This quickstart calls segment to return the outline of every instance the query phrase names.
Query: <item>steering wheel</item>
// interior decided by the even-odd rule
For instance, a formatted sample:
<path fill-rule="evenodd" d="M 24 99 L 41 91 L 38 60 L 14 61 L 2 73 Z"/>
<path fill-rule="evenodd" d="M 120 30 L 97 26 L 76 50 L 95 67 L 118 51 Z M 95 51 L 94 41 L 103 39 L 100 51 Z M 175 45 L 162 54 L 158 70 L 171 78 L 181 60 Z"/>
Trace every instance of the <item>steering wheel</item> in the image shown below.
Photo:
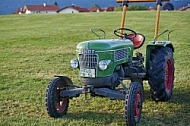
<path fill-rule="evenodd" d="M 134 39 L 132 38 L 136 37 L 137 33 L 134 31 L 130 29 L 126 28 L 119 28 L 115 30 L 114 29 L 114 34 L 119 37 L 129 39 Z M 123 32 L 121 35 L 120 31 L 123 30 Z M 132 33 L 127 33 L 130 32 Z"/>

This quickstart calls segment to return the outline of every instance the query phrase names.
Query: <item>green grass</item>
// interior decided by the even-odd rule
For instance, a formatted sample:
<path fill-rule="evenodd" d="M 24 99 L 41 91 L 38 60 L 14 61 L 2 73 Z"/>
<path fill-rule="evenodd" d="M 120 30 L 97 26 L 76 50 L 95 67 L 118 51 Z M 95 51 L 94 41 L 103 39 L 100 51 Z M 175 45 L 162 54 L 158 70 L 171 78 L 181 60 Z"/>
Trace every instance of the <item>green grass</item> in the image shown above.
<path fill-rule="evenodd" d="M 65 117 L 57 119 L 50 118 L 48 115 L 44 104 L 46 87 L 54 75 L 65 75 L 70 77 L 75 84 L 81 85 L 77 70 L 72 70 L 69 65 L 69 60 L 75 57 L 75 48 L 78 42 L 79 42 L 91 39 L 98 39 L 88 30 L 91 28 L 103 28 L 106 32 L 107 38 L 115 38 L 112 31 L 120 26 L 121 12 L 114 12 L 112 13 L 91 13 L 69 14 L 43 15 L 10 15 L 0 16 L 0 91 L 0 125 L 5 126 L 22 126 L 31 125 L 64 126 L 62 125 L 79 126 L 102 126 L 106 125 L 113 126 L 120 126 L 125 124 L 123 116 L 124 106 L 124 101 L 111 101 L 107 98 L 92 97 L 86 103 L 84 100 L 84 96 L 71 100 L 68 113 Z M 161 17 L 160 32 L 166 29 L 173 29 L 174 31 L 171 35 L 170 39 L 173 43 L 175 50 L 175 86 L 171 100 L 168 102 L 163 102 L 155 103 L 149 96 L 149 87 L 146 81 L 144 82 L 146 99 L 143 105 L 142 116 L 139 126 L 185 126 L 189 125 L 190 115 L 190 44 L 190 19 L 189 12 L 179 12 L 162 12 Z M 147 43 L 153 39 L 154 34 L 155 16 L 155 11 L 145 12 L 127 12 L 126 27 L 133 29 L 145 35 L 146 37 L 146 43 L 139 51 L 145 53 Z M 167 35 L 160 37 L 160 40 L 167 39 Z"/>

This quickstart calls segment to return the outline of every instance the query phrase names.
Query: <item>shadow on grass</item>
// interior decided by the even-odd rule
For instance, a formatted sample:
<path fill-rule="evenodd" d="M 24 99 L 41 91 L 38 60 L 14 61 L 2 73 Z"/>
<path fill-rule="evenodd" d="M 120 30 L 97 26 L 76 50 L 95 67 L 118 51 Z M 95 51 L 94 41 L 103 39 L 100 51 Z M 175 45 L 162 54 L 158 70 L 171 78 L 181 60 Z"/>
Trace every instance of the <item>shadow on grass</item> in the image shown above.
<path fill-rule="evenodd" d="M 151 98 L 148 90 L 146 89 L 144 93 L 145 93 L 145 101 L 143 107 L 140 123 L 136 124 L 139 126 L 145 126 L 143 125 L 150 126 L 173 126 L 177 125 L 180 126 L 189 125 L 190 115 L 190 85 L 184 86 L 179 86 L 179 85 L 173 90 L 173 94 L 171 98 L 172 99 L 167 102 L 157 102 L 159 103 L 154 102 Z M 80 112 L 73 113 L 69 113 L 63 118 L 67 118 L 67 119 L 72 121 L 73 120 L 78 121 L 91 122 L 91 124 L 96 125 L 117 125 L 121 126 L 125 125 L 124 114 L 125 113 L 119 112 L 108 112 L 104 111 L 102 112 L 98 111 L 98 112 L 91 110 L 93 111 L 84 111 L 80 110 Z"/>
<path fill-rule="evenodd" d="M 164 125 L 171 126 L 175 126 L 173 125 L 179 126 L 183 126 L 190 125 L 189 123 L 190 117 L 190 86 L 189 84 L 185 84 L 181 85 L 180 84 L 176 84 L 173 90 L 173 92 L 172 96 L 170 100 L 166 102 L 154 102 L 150 96 L 149 91 L 149 89 L 144 91 L 145 97 L 145 104 L 144 102 L 142 117 L 139 125 L 147 125 L 154 126 L 152 125 L 166 126 Z"/>
<path fill-rule="evenodd" d="M 69 113 L 64 117 L 70 120 L 84 120 L 88 122 L 93 122 L 94 124 L 109 125 L 113 123 L 117 123 L 117 125 L 119 121 L 120 125 L 126 124 L 125 123 L 124 117 L 122 112 L 121 114 L 115 113 L 100 112 L 88 111 L 84 111 L 86 112 L 76 113 Z"/>
<path fill-rule="evenodd" d="M 174 88 L 172 97 L 170 101 L 168 101 L 172 103 L 185 104 L 190 104 L 190 84 L 186 84 L 182 85 L 178 86 L 180 87 Z"/>
<path fill-rule="evenodd" d="M 190 84 L 185 84 L 183 85 L 177 85 L 177 87 L 174 86 L 174 87 L 171 98 L 169 101 L 166 102 L 173 103 L 182 104 L 180 105 L 185 104 L 190 104 Z M 149 91 L 149 89 L 147 89 L 144 91 L 144 95 L 145 101 L 154 101 L 151 97 Z"/>

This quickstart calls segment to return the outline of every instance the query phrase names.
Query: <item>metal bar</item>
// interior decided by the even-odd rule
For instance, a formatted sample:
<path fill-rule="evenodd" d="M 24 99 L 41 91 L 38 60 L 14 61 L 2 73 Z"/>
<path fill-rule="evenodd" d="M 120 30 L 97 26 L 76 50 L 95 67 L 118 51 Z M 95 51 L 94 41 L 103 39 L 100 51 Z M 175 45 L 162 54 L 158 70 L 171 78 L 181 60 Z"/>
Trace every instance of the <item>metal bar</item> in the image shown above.
<path fill-rule="evenodd" d="M 154 38 L 154 43 L 156 41 L 158 37 L 165 33 L 169 31 L 170 30 L 165 30 L 165 31 L 158 35 Z"/>
<path fill-rule="evenodd" d="M 95 88 L 94 91 L 95 94 L 102 96 L 108 97 L 113 100 L 116 99 L 121 100 L 125 100 L 125 94 L 122 93 L 118 91 L 109 89 L 107 88 Z"/>
<path fill-rule="evenodd" d="M 156 38 L 158 35 L 159 22 L 160 18 L 160 12 L 161 4 L 159 2 L 157 5 L 157 9 L 156 20 L 155 31 L 154 38 L 156 41 Z"/>
<path fill-rule="evenodd" d="M 123 5 L 123 9 L 121 23 L 121 28 L 124 28 L 125 20 L 127 7 L 128 6 L 127 2 L 124 2 Z M 120 36 L 124 35 L 123 34 L 123 30 L 120 30 Z"/>
<path fill-rule="evenodd" d="M 169 36 L 172 31 L 173 33 L 173 30 L 170 30 L 168 34 L 168 42 L 169 40 Z"/>
<path fill-rule="evenodd" d="M 60 96 L 63 97 L 70 97 L 68 98 L 76 97 L 81 94 L 82 94 L 83 88 L 75 88 L 77 89 L 65 90 L 61 91 Z"/>
<path fill-rule="evenodd" d="M 117 0 L 117 3 L 130 2 L 157 2 L 157 0 Z M 162 0 L 162 2 L 167 2 L 171 0 L 169 0 Z"/>
<path fill-rule="evenodd" d="M 128 92 L 128 89 L 122 81 L 120 81 L 121 84 L 123 88 L 126 93 Z"/>
<path fill-rule="evenodd" d="M 104 36 L 104 40 L 106 35 L 104 34 L 106 34 L 104 30 L 100 29 L 90 29 L 90 31 L 94 34 L 100 39 L 101 39 L 100 35 L 95 32 L 95 31 L 99 31 L 103 32 Z"/>

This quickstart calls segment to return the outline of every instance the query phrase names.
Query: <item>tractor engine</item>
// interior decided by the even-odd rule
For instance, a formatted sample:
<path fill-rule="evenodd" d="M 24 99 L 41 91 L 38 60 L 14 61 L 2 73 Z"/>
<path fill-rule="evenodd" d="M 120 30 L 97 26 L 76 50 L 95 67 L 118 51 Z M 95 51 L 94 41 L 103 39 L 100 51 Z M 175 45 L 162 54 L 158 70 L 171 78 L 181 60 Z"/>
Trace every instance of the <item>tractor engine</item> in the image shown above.
<path fill-rule="evenodd" d="M 73 59 L 70 63 L 72 68 L 78 68 L 79 70 L 79 75 L 83 84 L 86 85 L 92 85 L 95 87 L 108 87 L 113 88 L 119 85 L 119 79 L 124 77 L 125 76 L 125 72 L 123 72 L 128 70 L 126 68 L 124 71 L 122 63 L 123 64 L 131 63 L 134 64 L 139 65 L 138 61 L 136 60 L 133 62 L 133 51 L 134 49 L 133 44 L 130 40 L 126 39 L 121 39 L 123 40 L 117 39 L 107 39 L 103 40 L 94 40 L 82 42 L 77 45 L 76 51 L 77 59 Z"/>
<path fill-rule="evenodd" d="M 125 78 L 129 77 L 127 78 L 132 78 L 137 77 L 144 78 L 146 75 L 146 67 L 145 69 L 143 62 L 144 64 L 144 56 L 143 58 L 142 53 L 137 52 L 136 55 L 136 57 L 133 57 L 132 61 L 130 62 L 125 63 L 123 66 L 124 71 L 125 75 L 124 74 Z"/>

